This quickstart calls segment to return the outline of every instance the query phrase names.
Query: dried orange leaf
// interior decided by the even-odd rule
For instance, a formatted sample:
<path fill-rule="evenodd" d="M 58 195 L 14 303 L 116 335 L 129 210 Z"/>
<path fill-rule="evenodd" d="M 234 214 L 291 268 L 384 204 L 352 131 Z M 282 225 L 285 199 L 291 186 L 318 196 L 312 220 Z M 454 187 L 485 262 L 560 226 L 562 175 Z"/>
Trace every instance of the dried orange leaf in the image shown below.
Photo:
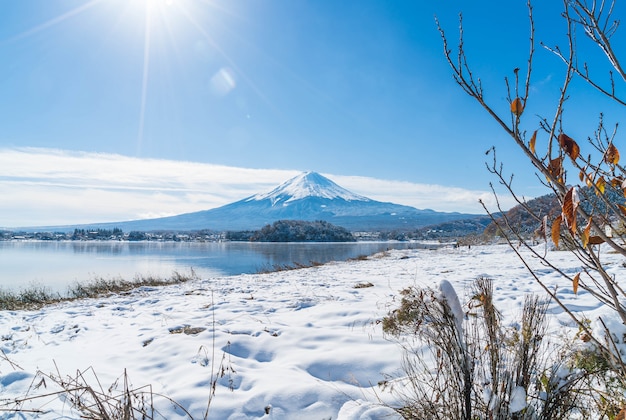
<path fill-rule="evenodd" d="M 562 219 L 561 215 L 554 220 L 554 221 L 552 225 L 551 232 L 551 237 L 553 242 L 557 248 L 558 248 L 560 237 L 560 231 Z"/>
<path fill-rule="evenodd" d="M 529 142 L 529 147 L 530 151 L 534 154 L 536 154 L 535 145 L 536 144 L 536 140 L 537 130 L 535 130 Z"/>
<path fill-rule="evenodd" d="M 562 183 L 563 182 L 562 178 L 563 172 L 562 158 L 558 158 L 552 159 L 548 165 L 547 169 L 550 175 L 554 178 L 555 178 L 558 183 Z"/>
<path fill-rule="evenodd" d="M 616 165 L 619 162 L 620 156 L 618 149 L 612 144 L 610 144 L 605 153 L 604 158 L 605 162 L 612 165 Z"/>
<path fill-rule="evenodd" d="M 622 182 L 623 181 L 619 178 L 613 178 L 611 181 L 611 185 L 613 188 L 617 188 L 621 186 Z"/>
<path fill-rule="evenodd" d="M 614 419 L 615 420 L 626 420 L 626 407 L 623 407 L 618 413 Z"/>
<path fill-rule="evenodd" d="M 573 290 L 574 294 L 577 294 L 580 277 L 580 273 L 578 273 L 574 276 L 573 281 Z"/>
<path fill-rule="evenodd" d="M 589 239 L 589 245 L 599 245 L 605 242 L 600 236 L 591 236 Z"/>
<path fill-rule="evenodd" d="M 522 101 L 519 97 L 516 97 L 511 103 L 511 112 L 518 117 L 522 115 L 524 108 Z"/>
<path fill-rule="evenodd" d="M 578 145 L 575 141 L 565 134 L 561 133 L 558 137 L 559 144 L 564 151 L 572 160 L 576 160 L 580 153 L 580 149 Z"/>
<path fill-rule="evenodd" d="M 624 216 L 626 216 L 626 206 L 619 204 L 617 204 L 618 207 L 621 211 Z"/>
<path fill-rule="evenodd" d="M 568 227 L 573 235 L 576 231 L 576 218 L 579 201 L 578 195 L 574 187 L 571 187 L 567 192 L 563 200 L 562 211 L 562 215 L 567 227 Z"/>

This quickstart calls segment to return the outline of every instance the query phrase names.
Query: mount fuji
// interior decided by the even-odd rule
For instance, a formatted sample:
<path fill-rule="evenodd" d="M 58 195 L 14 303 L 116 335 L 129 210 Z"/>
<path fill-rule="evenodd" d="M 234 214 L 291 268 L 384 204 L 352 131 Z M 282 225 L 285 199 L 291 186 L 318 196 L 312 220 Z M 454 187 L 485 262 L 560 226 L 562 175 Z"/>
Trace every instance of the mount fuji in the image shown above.
<path fill-rule="evenodd" d="M 440 223 L 476 217 L 477 215 L 438 212 L 431 210 L 420 210 L 413 207 L 384 202 L 379 202 L 351 192 L 316 172 L 304 172 L 278 186 L 269 192 L 257 194 L 218 208 L 168 217 L 111 223 L 93 224 L 81 226 L 92 228 L 110 228 L 117 227 L 126 231 L 189 231 L 206 229 L 215 231 L 256 230 L 276 221 L 289 219 L 310 221 L 323 220 L 353 231 L 409 230 Z"/>

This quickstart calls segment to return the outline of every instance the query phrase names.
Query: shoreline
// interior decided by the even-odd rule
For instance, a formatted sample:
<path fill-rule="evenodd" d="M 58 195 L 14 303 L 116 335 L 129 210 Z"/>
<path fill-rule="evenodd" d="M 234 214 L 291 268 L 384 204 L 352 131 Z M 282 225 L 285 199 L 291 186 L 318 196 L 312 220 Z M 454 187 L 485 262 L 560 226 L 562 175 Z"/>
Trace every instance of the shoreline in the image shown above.
<path fill-rule="evenodd" d="M 6 290 L 0 286 L 0 310 L 20 310 L 39 309 L 46 306 L 81 299 L 94 299 L 108 296 L 118 293 L 126 293 L 143 286 L 160 287 L 201 279 L 195 272 L 193 267 L 190 267 L 190 274 L 184 274 L 174 271 L 170 277 L 163 277 L 140 273 L 136 273 L 132 280 L 119 277 L 96 277 L 92 280 L 78 281 L 69 286 L 65 293 L 55 292 L 46 286 L 34 284 L 26 288 L 22 288 L 18 291 Z M 327 261 L 322 263 L 311 261 L 307 263 L 293 263 L 260 268 L 254 273 L 247 273 L 227 275 L 226 277 L 248 274 L 263 274 L 301 269 L 325 265 L 331 263 L 367 259 L 378 253 L 386 251 L 377 251 L 372 254 Z M 408 247 L 404 249 L 427 249 L 432 250 L 454 245 L 450 244 L 415 242 L 416 248 Z M 338 244 L 326 242 L 291 242 L 292 244 Z M 95 240 L 93 241 L 78 241 L 82 243 L 105 243 L 108 241 Z M 398 241 L 379 241 L 371 243 L 406 243 Z M 26 240 L 30 242 L 41 242 L 48 243 L 48 241 Z M 284 241 L 280 244 L 291 244 Z M 117 244 L 117 240 L 109 242 Z M 267 244 L 277 244 L 268 242 Z"/>
<path fill-rule="evenodd" d="M 154 393 L 182 402 L 194 418 L 202 418 L 214 379 L 215 393 L 208 418 L 239 419 L 320 419 L 355 420 L 361 417 L 348 413 L 380 413 L 385 403 L 394 404 L 394 395 L 377 385 L 380 381 L 401 379 L 403 354 L 400 346 L 383 335 L 379 320 L 396 307 L 401 291 L 408 286 L 435 287 L 443 280 L 450 282 L 464 301 L 476 277 L 487 276 L 498 286 L 494 302 L 502 314 L 503 325 L 515 324 L 527 294 L 544 294 L 507 244 L 458 248 L 393 250 L 356 261 L 336 262 L 299 270 L 200 279 L 172 287 L 136 289 L 128 293 L 90 300 L 68 302 L 32 311 L 0 311 L 0 327 L 7 331 L 0 347 L 6 358 L 22 368 L 16 371 L 0 359 L 0 387 L 7 401 L 27 395 L 51 394 L 46 398 L 27 401 L 20 407 L 48 410 L 42 419 L 80 417 L 63 396 L 51 395 L 59 388 L 48 380 L 46 389 L 32 390 L 31 385 L 42 380 L 41 374 L 68 375 L 79 370 L 92 385 L 94 371 L 104 389 L 119 382 L 120 374 L 127 374 L 135 387 L 150 386 Z M 558 287 L 564 303 L 592 318 L 605 310 L 581 291 L 575 294 L 559 275 L 532 261 L 549 287 Z M 555 337 L 577 332 L 568 315 L 551 303 L 548 335 Z M 155 406 L 163 418 L 186 418 L 165 399 L 155 397 Z M 576 270 L 579 262 L 568 252 L 550 251 L 564 270 Z M 621 257 L 609 253 L 603 255 L 618 276 L 626 273 Z M 213 377 L 211 372 L 223 372 L 225 376 Z M 263 409 L 271 405 L 271 417 Z"/>

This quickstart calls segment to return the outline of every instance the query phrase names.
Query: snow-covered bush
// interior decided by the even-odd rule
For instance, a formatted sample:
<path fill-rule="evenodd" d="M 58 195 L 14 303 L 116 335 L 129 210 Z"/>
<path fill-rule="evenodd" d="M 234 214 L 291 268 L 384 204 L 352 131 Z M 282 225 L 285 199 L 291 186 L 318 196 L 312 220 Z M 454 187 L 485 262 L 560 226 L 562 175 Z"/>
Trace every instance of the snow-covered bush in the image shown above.
<path fill-rule="evenodd" d="M 471 420 L 504 419 L 556 419 L 587 418 L 598 411 L 594 395 L 584 388 L 600 382 L 605 371 L 595 366 L 585 366 L 580 348 L 544 340 L 547 326 L 547 302 L 535 296 L 526 296 L 518 325 L 502 325 L 500 313 L 493 303 L 493 285 L 491 279 L 479 278 L 475 282 L 471 298 L 462 306 L 453 287 L 444 279 L 438 290 L 411 287 L 403 290 L 400 305 L 383 319 L 383 330 L 398 340 L 405 350 L 404 369 L 406 376 L 386 383 L 404 404 L 396 410 L 406 419 L 453 419 Z"/>

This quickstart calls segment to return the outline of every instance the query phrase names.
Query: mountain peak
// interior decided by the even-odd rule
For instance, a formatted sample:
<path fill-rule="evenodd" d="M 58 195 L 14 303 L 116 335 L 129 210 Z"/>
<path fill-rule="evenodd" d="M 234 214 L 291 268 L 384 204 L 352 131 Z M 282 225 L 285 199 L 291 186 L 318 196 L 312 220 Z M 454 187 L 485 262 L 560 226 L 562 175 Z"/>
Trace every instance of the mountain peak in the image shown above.
<path fill-rule="evenodd" d="M 84 225 L 66 226 L 62 228 L 102 228 L 109 229 L 118 228 L 128 231 L 181 231 L 199 230 L 232 231 L 259 229 L 278 220 L 325 221 L 355 231 L 413 230 L 420 227 L 469 218 L 475 216 L 456 213 L 443 213 L 373 200 L 353 193 L 339 186 L 329 179 L 315 172 L 304 172 L 280 185 L 267 193 L 254 195 L 218 208 L 154 219 Z"/>
<path fill-rule="evenodd" d="M 304 172 L 288 180 L 271 191 L 267 193 L 258 194 L 249 198 L 247 201 L 271 200 L 273 205 L 280 203 L 284 205 L 289 202 L 309 197 L 316 197 L 330 199 L 342 199 L 348 201 L 371 201 L 367 198 L 353 193 L 341 187 L 329 179 L 316 172 L 308 171 L 310 172 Z"/>

